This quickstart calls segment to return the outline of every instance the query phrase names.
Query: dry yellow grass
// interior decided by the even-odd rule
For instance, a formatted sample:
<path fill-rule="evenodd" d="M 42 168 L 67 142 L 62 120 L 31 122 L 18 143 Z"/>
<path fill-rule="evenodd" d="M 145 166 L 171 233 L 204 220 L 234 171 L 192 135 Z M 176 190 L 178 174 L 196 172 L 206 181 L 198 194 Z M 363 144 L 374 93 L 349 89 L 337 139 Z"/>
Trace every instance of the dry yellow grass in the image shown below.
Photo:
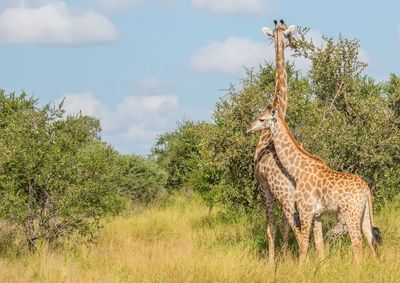
<path fill-rule="evenodd" d="M 321 263 L 311 254 L 309 261 L 304 267 L 299 267 L 295 257 L 289 254 L 281 255 L 278 263 L 275 267 L 267 264 L 264 258 L 260 256 L 252 220 L 245 217 L 230 221 L 224 221 L 216 212 L 210 213 L 199 201 L 176 197 L 168 206 L 151 208 L 139 214 L 116 218 L 106 224 L 95 245 L 71 245 L 59 251 L 52 251 L 42 246 L 37 253 L 25 255 L 18 258 L 4 257 L 0 259 L 0 282 L 179 282 L 400 282 L 400 220 L 396 213 L 399 209 L 387 208 L 376 218 L 385 240 L 380 250 L 380 261 L 370 259 L 366 248 L 365 260 L 360 264 L 355 264 L 352 260 L 351 249 L 346 244 L 330 249 L 327 260 Z"/>

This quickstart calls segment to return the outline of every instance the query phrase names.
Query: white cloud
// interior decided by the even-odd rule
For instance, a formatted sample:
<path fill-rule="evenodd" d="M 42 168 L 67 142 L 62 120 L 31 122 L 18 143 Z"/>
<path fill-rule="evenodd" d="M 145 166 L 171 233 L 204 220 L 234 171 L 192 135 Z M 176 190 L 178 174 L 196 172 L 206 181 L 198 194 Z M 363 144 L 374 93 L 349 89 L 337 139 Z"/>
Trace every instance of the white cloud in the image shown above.
<path fill-rule="evenodd" d="M 147 95 L 133 95 L 127 96 L 122 99 L 114 106 L 109 106 L 98 98 L 92 93 L 88 92 L 76 93 L 67 93 L 56 101 L 56 104 L 64 98 L 64 110 L 69 114 L 76 114 L 80 112 L 85 115 L 93 116 L 100 119 L 102 130 L 103 138 L 122 152 L 131 152 L 143 154 L 148 153 L 156 138 L 160 134 L 174 129 L 176 125 L 176 121 L 181 118 L 178 98 L 174 95 L 168 93 L 151 95 L 151 89 Z"/>
<path fill-rule="evenodd" d="M 105 109 L 102 104 L 95 96 L 95 95 L 89 92 L 81 92 L 83 93 L 69 94 L 65 94 L 64 99 L 63 109 L 69 114 L 76 114 L 81 112 L 85 115 L 91 116 L 95 116 L 100 117 L 99 113 L 103 113 Z M 57 103 L 62 100 L 60 99 Z"/>
<path fill-rule="evenodd" d="M 211 11 L 216 13 L 231 14 L 255 14 L 262 13 L 267 10 L 265 2 L 258 0 L 190 0 L 195 7 Z M 272 9 L 272 6 L 267 8 Z"/>
<path fill-rule="evenodd" d="M 155 77 L 150 76 L 145 78 L 138 82 L 135 82 L 133 89 L 133 93 L 144 96 L 148 95 L 152 95 L 165 94 L 166 90 L 168 90 L 169 86 L 163 81 L 156 77 Z"/>
<path fill-rule="evenodd" d="M 36 5 L 40 5 L 51 1 L 53 0 L 27 0 L 23 1 L 19 0 L 0 0 L 0 9 L 9 7 L 16 6 L 19 4 L 23 3 L 34 6 Z"/>
<path fill-rule="evenodd" d="M 79 45 L 114 42 L 118 36 L 117 30 L 108 18 L 94 12 L 86 12 L 80 15 L 76 15 L 70 12 L 65 2 L 61 1 L 47 1 L 47 3 L 42 3 L 42 1 L 30 1 L 29 5 L 23 1 L 16 6 L 6 8 L 0 15 L 0 41 L 10 43 L 26 43 L 56 45 Z"/>
<path fill-rule="evenodd" d="M 207 45 L 196 50 L 190 60 L 190 66 L 196 70 L 205 71 L 215 71 L 227 73 L 241 73 L 245 67 L 254 67 L 261 63 L 265 60 L 274 58 L 274 50 L 267 45 L 267 43 L 257 42 L 246 38 L 236 37 L 230 37 L 222 41 L 212 41 Z"/>

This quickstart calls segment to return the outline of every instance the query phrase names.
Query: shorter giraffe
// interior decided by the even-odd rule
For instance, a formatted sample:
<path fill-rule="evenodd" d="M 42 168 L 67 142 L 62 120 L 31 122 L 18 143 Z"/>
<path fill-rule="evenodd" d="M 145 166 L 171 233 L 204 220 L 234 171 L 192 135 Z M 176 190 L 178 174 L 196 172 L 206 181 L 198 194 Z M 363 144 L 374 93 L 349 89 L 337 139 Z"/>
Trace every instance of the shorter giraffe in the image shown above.
<path fill-rule="evenodd" d="M 296 185 L 295 200 L 299 211 L 301 228 L 299 246 L 300 244 L 300 263 L 305 261 L 308 249 L 310 229 L 314 224 L 314 229 L 321 230 L 321 213 L 342 213 L 350 235 L 355 259 L 360 260 L 362 253 L 362 243 L 361 228 L 374 256 L 378 256 L 376 246 L 381 242 L 380 230 L 374 226 L 373 218 L 372 195 L 367 183 L 358 175 L 334 171 L 323 161 L 304 150 L 293 137 L 287 125 L 276 108 L 271 107 L 250 126 L 248 132 L 267 129 L 271 130 L 276 153 L 282 165 L 294 181 Z"/>

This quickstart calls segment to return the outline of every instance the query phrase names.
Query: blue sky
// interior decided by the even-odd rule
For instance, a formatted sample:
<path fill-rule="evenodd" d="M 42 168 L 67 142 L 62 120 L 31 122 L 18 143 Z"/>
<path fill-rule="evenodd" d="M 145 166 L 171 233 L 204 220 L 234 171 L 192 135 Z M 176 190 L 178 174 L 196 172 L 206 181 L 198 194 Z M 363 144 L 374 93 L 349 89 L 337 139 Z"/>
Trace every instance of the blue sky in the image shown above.
<path fill-rule="evenodd" d="M 310 36 L 317 42 L 322 34 L 335 37 L 340 33 L 349 38 L 359 38 L 362 50 L 360 57 L 369 63 L 366 73 L 379 80 L 385 80 L 390 73 L 400 73 L 400 1 L 327 1 L 307 0 L 303 1 L 241 0 L 20 0 L 0 0 L 0 87 L 8 91 L 24 91 L 40 99 L 41 103 L 56 103 L 65 97 L 65 109 L 70 113 L 82 112 L 100 118 L 103 129 L 102 136 L 118 150 L 125 153 L 147 154 L 157 135 L 175 128 L 177 122 L 183 119 L 210 120 L 214 105 L 229 83 L 238 83 L 243 75 L 244 66 L 249 67 L 256 66 L 264 60 L 273 60 L 274 56 L 271 44 L 260 31 L 262 26 L 272 27 L 272 19 L 285 19 L 287 23 L 311 28 Z M 295 60 L 298 68 L 306 70 L 309 64 L 303 60 Z"/>

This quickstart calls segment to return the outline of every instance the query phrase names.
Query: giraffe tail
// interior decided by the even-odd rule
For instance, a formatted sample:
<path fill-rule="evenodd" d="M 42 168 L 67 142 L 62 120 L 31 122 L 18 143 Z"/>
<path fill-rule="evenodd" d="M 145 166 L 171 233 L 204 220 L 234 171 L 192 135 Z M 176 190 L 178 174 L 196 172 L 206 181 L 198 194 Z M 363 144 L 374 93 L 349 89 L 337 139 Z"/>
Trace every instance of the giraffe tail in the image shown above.
<path fill-rule="evenodd" d="M 375 227 L 372 227 L 373 243 L 375 245 L 381 244 L 382 242 L 382 237 L 381 237 L 379 228 Z"/>
<path fill-rule="evenodd" d="M 374 225 L 373 218 L 373 212 L 372 201 L 372 197 L 371 192 L 368 192 L 368 200 L 369 214 L 371 226 L 372 237 L 373 245 L 377 246 L 375 245 L 381 244 L 382 240 L 382 237 L 381 237 L 379 228 Z"/>

